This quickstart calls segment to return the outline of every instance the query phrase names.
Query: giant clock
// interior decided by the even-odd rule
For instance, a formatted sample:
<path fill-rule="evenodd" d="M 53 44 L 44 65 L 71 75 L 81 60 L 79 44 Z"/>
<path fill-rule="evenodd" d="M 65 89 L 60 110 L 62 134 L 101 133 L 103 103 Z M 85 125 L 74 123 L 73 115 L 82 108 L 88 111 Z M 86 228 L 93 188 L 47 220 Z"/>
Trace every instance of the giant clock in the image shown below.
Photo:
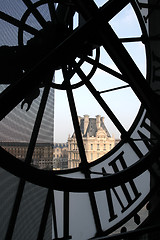
<path fill-rule="evenodd" d="M 39 227 L 39 234 L 36 239 L 43 239 L 45 228 L 50 207 L 52 208 L 53 224 L 53 239 L 82 239 L 99 238 L 107 235 L 115 230 L 132 217 L 145 205 L 154 190 L 159 174 L 156 169 L 159 165 L 160 143 L 159 97 L 156 91 L 158 86 L 154 84 L 158 80 L 159 58 L 151 43 L 156 37 L 149 34 L 151 26 L 150 21 L 153 15 L 150 11 L 153 6 L 146 1 L 121 0 L 103 1 L 100 6 L 99 1 L 85 0 L 71 0 L 53 1 L 49 0 L 31 1 L 22 0 L 24 7 L 18 20 L 12 13 L 12 9 L 2 4 L 0 15 L 4 27 L 13 26 L 13 34 L 17 39 L 16 45 L 2 41 L 0 50 L 1 58 L 1 72 L 0 117 L 3 127 L 10 123 L 8 119 L 15 116 L 18 104 L 22 109 L 25 103 L 29 104 L 27 109 L 28 115 L 32 105 L 41 93 L 42 96 L 30 139 L 25 161 L 16 158 L 1 147 L 0 152 L 0 166 L 21 179 L 18 190 L 13 212 L 6 236 L 10 239 L 14 236 L 16 217 L 23 194 L 25 182 L 30 182 L 48 190 L 46 202 L 44 209 L 43 220 Z M 79 167 L 63 171 L 43 170 L 30 165 L 41 125 L 44 117 L 50 93 L 54 89 L 65 92 L 70 110 L 81 161 Z M 79 125 L 78 116 L 74 95 L 75 91 L 84 86 L 94 98 L 121 134 L 121 142 L 110 152 L 92 163 L 88 163 Z M 92 80 L 97 73 L 99 69 L 119 80 L 121 88 L 130 88 L 141 103 L 140 109 L 128 131 L 123 124 L 109 106 L 102 94 L 107 92 L 103 84 L 101 90 Z M 112 19 L 127 7 L 131 7 L 142 35 L 120 38 L 112 25 Z M 134 42 L 144 44 L 146 63 L 146 73 L 142 74 L 141 70 L 132 58 L 124 43 L 131 43 Z M 104 52 L 111 58 L 118 70 L 114 70 L 109 67 L 102 56 Z M 58 82 L 55 75 L 58 70 L 62 71 L 62 81 Z M 42 9 L 48 9 L 49 20 L 44 18 Z M 90 64 L 90 70 L 86 73 L 82 66 L 86 63 Z M 74 27 L 75 15 L 80 19 Z M 72 81 L 75 74 L 78 80 Z M 150 185 L 151 177 L 154 184 Z M 48 105 L 53 109 L 54 105 Z M 23 127 L 25 133 L 25 123 Z M 37 26 L 34 21 L 38 22 Z"/>

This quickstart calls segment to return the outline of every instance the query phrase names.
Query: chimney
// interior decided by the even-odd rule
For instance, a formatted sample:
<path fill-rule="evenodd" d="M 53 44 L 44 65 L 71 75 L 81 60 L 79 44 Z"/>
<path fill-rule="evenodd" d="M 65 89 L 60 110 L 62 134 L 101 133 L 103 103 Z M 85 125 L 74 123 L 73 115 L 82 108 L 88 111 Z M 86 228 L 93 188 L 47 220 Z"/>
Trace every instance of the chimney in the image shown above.
<path fill-rule="evenodd" d="M 101 117 L 101 120 L 103 124 L 104 122 L 104 117 Z"/>
<path fill-rule="evenodd" d="M 82 117 L 78 116 L 79 125 L 80 125 Z"/>
<path fill-rule="evenodd" d="M 89 121 L 89 115 L 84 115 L 84 135 L 85 135 L 88 127 Z"/>
<path fill-rule="evenodd" d="M 100 120 L 101 116 L 99 115 L 97 115 L 96 118 L 96 125 L 97 129 L 99 129 L 101 125 Z"/>

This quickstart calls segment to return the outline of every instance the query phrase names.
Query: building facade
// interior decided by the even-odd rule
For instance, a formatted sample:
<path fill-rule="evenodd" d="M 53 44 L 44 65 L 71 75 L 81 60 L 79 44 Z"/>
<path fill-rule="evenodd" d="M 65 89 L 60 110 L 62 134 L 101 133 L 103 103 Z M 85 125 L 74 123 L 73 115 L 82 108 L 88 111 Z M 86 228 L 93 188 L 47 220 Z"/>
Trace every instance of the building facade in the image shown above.
<path fill-rule="evenodd" d="M 32 157 L 31 164 L 41 169 L 52 169 L 53 167 L 53 144 L 47 143 L 37 143 Z M 28 143 L 26 142 L 1 142 L 0 145 L 2 147 L 7 151 L 17 158 L 23 161 L 25 161 L 27 155 L 28 147 Z"/>
<path fill-rule="evenodd" d="M 57 170 L 78 167 L 80 162 L 81 162 L 75 134 L 68 137 L 68 143 L 53 143 L 55 144 L 47 143 L 37 143 L 33 154 L 31 164 L 41 169 L 50 169 Z M 106 127 L 104 123 L 104 118 L 99 115 L 96 116 L 96 118 L 91 118 L 90 119 L 88 115 L 84 115 L 84 117 L 79 117 L 79 122 L 86 154 L 87 160 L 89 163 L 101 157 L 112 149 L 117 143 L 114 137 L 111 136 Z M 28 142 L 1 142 L 0 145 L 2 147 L 7 151 L 16 157 L 24 161 L 26 157 L 28 149 Z"/>
<path fill-rule="evenodd" d="M 68 167 L 68 144 L 66 143 L 56 143 L 54 144 L 53 155 L 53 169 L 58 170 L 63 169 L 67 169 Z"/>
<path fill-rule="evenodd" d="M 88 114 L 83 116 L 85 117 L 79 117 L 79 122 L 81 131 L 87 159 L 88 162 L 91 162 L 101 157 L 112 149 L 115 145 L 115 138 L 111 136 L 106 127 L 104 123 L 104 118 L 99 115 L 96 116 L 96 118 L 89 118 Z M 68 142 L 68 167 L 71 168 L 78 167 L 80 162 L 82 162 L 80 160 L 79 151 L 77 146 L 76 137 L 74 133 L 71 137 L 69 135 Z"/>
<path fill-rule="evenodd" d="M 43 169 L 64 169 L 68 168 L 68 144 L 66 143 L 56 143 L 52 144 L 48 143 L 37 143 L 33 154 L 31 164 L 38 168 Z M 27 155 L 28 147 L 28 143 L 26 142 L 0 142 L 0 146 L 4 148 L 6 151 L 10 153 L 17 158 L 23 161 L 25 161 Z"/>

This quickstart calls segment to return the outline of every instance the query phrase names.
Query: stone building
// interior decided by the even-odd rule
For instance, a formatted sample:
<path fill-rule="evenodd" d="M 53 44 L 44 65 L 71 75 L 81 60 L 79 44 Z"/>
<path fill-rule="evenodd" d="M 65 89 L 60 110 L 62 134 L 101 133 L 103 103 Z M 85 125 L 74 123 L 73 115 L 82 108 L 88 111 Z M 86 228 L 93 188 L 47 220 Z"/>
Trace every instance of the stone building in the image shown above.
<path fill-rule="evenodd" d="M 68 144 L 66 143 L 54 143 L 53 156 L 53 169 L 57 169 L 55 170 L 62 169 L 67 169 L 68 167 Z"/>
<path fill-rule="evenodd" d="M 78 149 L 75 134 L 68 138 L 68 143 L 53 143 L 55 144 L 47 143 L 37 143 L 33 155 L 31 164 L 41 169 L 53 169 L 57 170 L 60 169 L 64 169 L 78 167 L 80 162 L 79 150 Z M 116 141 L 109 133 L 104 123 L 104 118 L 99 115 L 96 116 L 96 118 L 91 118 L 90 119 L 88 115 L 84 115 L 84 118 L 79 116 L 79 121 L 85 149 L 88 162 L 91 162 L 98 158 L 99 158 L 111 150 L 115 145 Z M 16 157 L 24 161 L 28 150 L 28 142 L 1 142 L 0 145 L 2 147 Z"/>
<path fill-rule="evenodd" d="M 53 144 L 49 143 L 37 143 L 33 154 L 31 164 L 37 167 L 37 168 L 46 169 L 52 169 L 53 167 Z M 0 145 L 3 148 L 14 156 L 18 158 L 23 161 L 25 160 L 27 154 L 28 148 L 28 143 L 26 142 L 1 142 Z"/>
<path fill-rule="evenodd" d="M 31 164 L 41 169 L 64 169 L 68 168 L 68 144 L 66 143 L 53 143 L 55 144 L 47 143 L 37 143 L 33 154 Z M 0 142 L 0 146 L 13 155 L 23 161 L 25 161 L 28 149 L 28 143 L 26 142 Z"/>
<path fill-rule="evenodd" d="M 115 138 L 111 136 L 106 127 L 104 123 L 104 118 L 99 115 L 96 116 L 96 118 L 89 118 L 88 114 L 83 116 L 85 117 L 79 117 L 79 122 L 81 131 L 87 159 L 88 162 L 91 162 L 98 158 L 99 158 L 111 150 L 115 145 Z M 68 166 L 69 168 L 73 168 L 78 166 L 80 162 L 80 158 L 75 135 L 74 133 L 71 137 L 69 135 L 68 142 Z"/>

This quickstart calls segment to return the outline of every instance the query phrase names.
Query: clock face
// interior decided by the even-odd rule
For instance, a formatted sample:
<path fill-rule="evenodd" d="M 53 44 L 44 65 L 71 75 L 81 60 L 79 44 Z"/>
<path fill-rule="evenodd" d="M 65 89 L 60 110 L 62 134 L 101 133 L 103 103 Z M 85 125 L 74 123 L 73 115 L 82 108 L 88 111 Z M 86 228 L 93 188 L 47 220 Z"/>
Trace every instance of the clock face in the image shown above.
<path fill-rule="evenodd" d="M 28 146 L 24 162 L 4 150 L 4 146 L 0 149 L 1 159 L 1 167 L 20 178 L 19 198 L 17 205 L 20 204 L 26 182 L 30 182 L 48 190 L 47 198 L 44 212 L 52 206 L 53 224 L 53 239 L 86 239 L 103 236 L 112 232 L 136 214 L 148 200 L 152 191 L 150 181 L 156 182 L 157 174 L 155 167 L 158 163 L 159 147 L 158 142 L 160 135 L 159 129 L 158 110 L 154 103 L 159 101 L 154 89 L 158 88 L 154 84 L 157 72 L 159 61 L 156 51 L 149 42 L 148 31 L 149 16 L 146 1 L 82 1 L 64 1 L 60 3 L 47 1 L 22 1 L 25 6 L 21 6 L 21 13 L 18 20 L 4 10 L 0 12 L 0 17 L 6 24 L 13 27 L 13 39 L 1 39 L 2 45 L 0 50 L 4 60 L 2 74 L 0 101 L 1 135 L 2 142 L 17 141 L 23 142 L 28 141 Z M 76 168 L 63 171 L 42 170 L 32 166 L 31 162 L 36 144 L 42 140 L 46 142 L 52 142 L 53 134 L 46 134 L 53 132 L 54 112 L 54 102 L 59 91 L 65 93 L 67 97 L 59 99 L 67 102 L 75 135 L 80 157 L 80 165 Z M 92 163 L 88 163 L 78 119 L 78 105 L 81 101 L 84 109 L 100 106 L 99 107 L 120 135 L 121 141 L 115 148 Z M 138 35 L 132 35 L 132 29 L 128 19 L 124 15 L 129 11 L 138 29 Z M 129 30 L 129 36 L 119 32 L 116 24 L 120 21 L 120 17 L 124 17 L 123 28 Z M 125 119 L 131 114 L 132 119 L 126 128 L 117 108 L 120 104 Z M 134 56 L 138 54 L 139 49 L 143 49 L 142 65 L 147 64 L 145 71 Z M 111 108 L 110 101 L 111 95 L 114 101 L 119 98 L 124 100 L 116 102 L 115 109 Z M 137 103 L 136 113 L 132 115 L 133 101 Z M 6 71 L 6 63 L 9 55 L 9 72 Z M 22 110 L 27 103 L 27 112 Z M 122 90 L 122 94 L 116 93 Z M 86 98 L 89 94 L 90 98 Z"/>

